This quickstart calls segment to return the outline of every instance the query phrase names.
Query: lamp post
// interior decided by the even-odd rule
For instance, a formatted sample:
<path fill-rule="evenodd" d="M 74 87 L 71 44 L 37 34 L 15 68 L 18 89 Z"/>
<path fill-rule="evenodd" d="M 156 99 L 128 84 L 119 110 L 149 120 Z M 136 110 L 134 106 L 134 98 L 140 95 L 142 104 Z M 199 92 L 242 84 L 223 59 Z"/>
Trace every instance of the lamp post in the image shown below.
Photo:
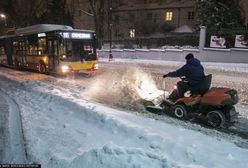
<path fill-rule="evenodd" d="M 6 15 L 4 14 L 0 14 L 1 19 L 3 19 L 5 23 L 5 26 L 7 26 L 6 17 Z"/>
<path fill-rule="evenodd" d="M 110 62 L 113 58 L 112 51 L 112 25 L 113 27 L 112 22 L 112 0 L 108 0 L 109 5 L 108 3 L 109 8 L 108 23 L 109 37 L 110 48 L 109 49 L 109 60 Z"/>

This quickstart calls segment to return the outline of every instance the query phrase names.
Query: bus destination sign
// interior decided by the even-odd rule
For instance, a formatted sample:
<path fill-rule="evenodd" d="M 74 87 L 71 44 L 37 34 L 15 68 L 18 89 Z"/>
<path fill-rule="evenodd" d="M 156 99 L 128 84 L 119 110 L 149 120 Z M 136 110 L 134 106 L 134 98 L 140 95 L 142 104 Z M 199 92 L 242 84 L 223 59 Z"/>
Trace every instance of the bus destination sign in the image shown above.
<path fill-rule="evenodd" d="M 59 34 L 61 34 L 63 38 L 72 39 L 91 39 L 92 38 L 90 33 L 86 33 L 76 32 L 62 32 Z"/>

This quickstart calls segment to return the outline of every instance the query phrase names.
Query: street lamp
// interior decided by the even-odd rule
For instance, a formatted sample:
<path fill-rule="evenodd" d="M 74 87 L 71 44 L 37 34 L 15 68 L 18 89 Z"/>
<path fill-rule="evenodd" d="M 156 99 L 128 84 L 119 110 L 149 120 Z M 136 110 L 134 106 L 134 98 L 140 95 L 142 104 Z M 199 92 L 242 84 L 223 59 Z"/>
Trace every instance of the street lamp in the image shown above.
<path fill-rule="evenodd" d="M 113 27 L 112 20 L 112 0 L 108 0 L 109 5 L 108 3 L 109 8 L 108 19 L 108 23 L 109 37 L 110 46 L 109 53 L 109 60 L 110 62 L 113 58 L 112 51 L 112 25 Z"/>
<path fill-rule="evenodd" d="M 5 25 L 6 26 L 7 26 L 6 17 L 6 15 L 4 14 L 0 14 L 1 19 L 4 19 Z"/>

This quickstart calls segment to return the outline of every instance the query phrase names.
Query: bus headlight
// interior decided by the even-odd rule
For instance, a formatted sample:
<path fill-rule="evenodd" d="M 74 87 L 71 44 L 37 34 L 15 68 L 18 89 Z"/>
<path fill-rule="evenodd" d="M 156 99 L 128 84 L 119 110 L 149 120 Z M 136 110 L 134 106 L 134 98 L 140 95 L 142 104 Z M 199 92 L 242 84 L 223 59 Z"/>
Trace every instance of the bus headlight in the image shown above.
<path fill-rule="evenodd" d="M 47 58 L 45 57 L 44 56 L 43 60 L 46 64 L 47 61 Z"/>
<path fill-rule="evenodd" d="M 93 65 L 93 69 L 96 69 L 94 70 L 98 69 L 99 69 L 99 68 L 98 64 L 95 64 Z"/>
<path fill-rule="evenodd" d="M 63 73 L 68 72 L 72 69 L 71 68 L 69 65 L 63 65 L 62 64 L 61 69 Z"/>

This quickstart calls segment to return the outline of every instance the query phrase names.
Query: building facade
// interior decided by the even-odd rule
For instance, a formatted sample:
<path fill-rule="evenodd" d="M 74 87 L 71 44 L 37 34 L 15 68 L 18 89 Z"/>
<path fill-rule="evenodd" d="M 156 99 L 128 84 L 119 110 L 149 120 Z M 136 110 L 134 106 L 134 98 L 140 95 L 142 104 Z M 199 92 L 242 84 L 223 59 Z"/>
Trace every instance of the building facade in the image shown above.
<path fill-rule="evenodd" d="M 114 17 L 118 17 L 119 23 L 117 21 L 116 28 L 116 32 L 122 32 L 125 33 L 120 36 L 125 38 L 129 36 L 129 37 L 134 36 L 144 36 L 158 34 L 167 32 L 183 26 L 188 26 L 192 30 L 194 29 L 195 23 L 194 3 L 190 0 L 181 0 L 177 1 L 173 0 L 165 0 L 167 1 L 156 0 L 139 2 L 136 0 L 137 3 L 129 1 L 127 5 L 117 7 Z M 132 36 L 132 32 L 135 33 Z M 124 18 L 120 20 L 119 18 Z M 118 37 L 118 34 L 115 35 Z"/>
<path fill-rule="evenodd" d="M 113 39 L 124 39 L 138 37 L 158 36 L 170 31 L 188 32 L 196 30 L 195 23 L 196 23 L 195 6 L 195 0 L 128 0 L 130 1 L 122 0 L 91 0 L 96 3 L 90 4 L 90 0 L 63 0 L 66 1 L 66 8 L 72 13 L 73 19 L 73 24 L 75 28 L 86 29 L 96 29 L 95 26 L 94 13 L 98 16 L 101 10 L 103 16 L 97 19 L 100 27 L 98 30 L 103 33 L 102 39 L 109 39 L 109 26 L 111 21 L 111 30 Z M 17 20 L 21 23 L 26 24 L 25 20 L 30 16 L 35 15 L 38 17 L 49 12 L 47 8 L 49 3 L 54 2 L 51 0 L 16 0 L 15 7 L 19 14 L 18 13 L 17 19 L 9 19 L 7 15 L 7 22 L 13 26 L 15 21 L 11 24 L 11 20 Z M 237 0 L 243 10 L 243 12 L 246 17 L 246 24 L 248 25 L 248 0 Z M 110 21 L 108 15 L 110 6 L 108 2 L 112 2 L 112 20 Z M 0 12 L 2 7 L 9 0 L 0 1 Z M 0 20 L 0 27 L 3 26 L 3 20 Z M 92 11 L 92 4 L 95 11 Z M 22 6 L 25 2 L 26 6 Z"/>
<path fill-rule="evenodd" d="M 187 26 L 187 31 L 193 31 L 195 27 L 195 19 L 194 4 L 194 0 L 131 0 L 127 1 L 123 0 L 112 0 L 112 19 L 111 23 L 112 33 L 113 39 L 123 39 L 135 37 L 140 36 L 152 36 L 158 34 L 167 32 L 183 26 Z M 73 10 L 74 22 L 74 26 L 77 28 L 91 29 L 94 28 L 94 21 L 92 15 L 92 10 L 88 0 L 72 0 L 74 4 Z M 108 15 L 109 5 L 107 0 L 104 5 L 104 21 L 102 25 L 104 34 L 104 38 L 108 38 L 109 34 L 108 21 Z"/>
<path fill-rule="evenodd" d="M 247 27 L 248 25 L 248 1 L 246 0 L 239 0 L 239 4 L 242 10 L 245 17 L 245 21 Z"/>

